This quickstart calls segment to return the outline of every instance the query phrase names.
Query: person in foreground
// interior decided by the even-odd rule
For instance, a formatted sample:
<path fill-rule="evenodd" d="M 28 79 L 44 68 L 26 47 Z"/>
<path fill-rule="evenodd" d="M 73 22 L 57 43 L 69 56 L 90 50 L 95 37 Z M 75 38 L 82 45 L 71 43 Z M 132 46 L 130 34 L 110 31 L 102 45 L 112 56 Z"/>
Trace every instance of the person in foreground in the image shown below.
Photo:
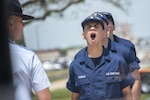
<path fill-rule="evenodd" d="M 87 43 L 87 47 L 84 48 L 80 50 L 77 54 L 75 58 L 72 62 L 70 66 L 69 73 L 69 78 L 67 82 L 66 86 L 72 93 L 71 100 L 132 100 L 131 89 L 129 85 L 129 83 L 127 79 L 128 73 L 128 68 L 125 62 L 121 57 L 114 53 L 112 53 L 103 47 L 103 40 L 106 36 L 106 34 L 104 30 L 104 24 L 103 24 L 101 16 L 98 15 L 100 14 L 93 14 L 85 18 L 85 19 L 82 23 L 83 31 L 82 35 L 84 39 L 85 39 Z"/>
<path fill-rule="evenodd" d="M 13 72 L 13 76 L 15 88 L 15 100 L 31 100 L 31 89 L 33 88 L 37 95 L 38 99 L 39 100 L 51 100 L 51 96 L 50 92 L 49 87 L 51 84 L 39 59 L 36 54 L 32 51 L 23 46 L 16 44 L 15 41 L 18 40 L 22 39 L 23 31 L 24 24 L 22 20 L 27 20 L 34 19 L 34 17 L 28 15 L 22 14 L 22 9 L 21 5 L 18 0 L 6 0 L 7 14 L 7 22 L 8 28 L 9 42 L 11 58 Z"/>

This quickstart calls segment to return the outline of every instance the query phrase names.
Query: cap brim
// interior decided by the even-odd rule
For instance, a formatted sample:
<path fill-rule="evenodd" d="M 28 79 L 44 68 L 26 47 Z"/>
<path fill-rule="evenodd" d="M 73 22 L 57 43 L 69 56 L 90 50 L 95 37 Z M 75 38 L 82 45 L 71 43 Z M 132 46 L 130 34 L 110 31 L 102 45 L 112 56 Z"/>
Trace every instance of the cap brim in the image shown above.
<path fill-rule="evenodd" d="M 90 19 L 83 21 L 81 25 L 82 25 L 83 28 L 85 25 L 86 24 L 93 21 L 96 22 L 100 22 L 101 24 L 101 21 L 96 19 Z"/>
<path fill-rule="evenodd" d="M 12 15 L 16 15 L 21 17 L 23 21 L 24 20 L 27 20 L 34 19 L 34 17 L 29 15 L 22 14 L 14 12 L 10 12 L 7 14 Z"/>
<path fill-rule="evenodd" d="M 29 15 L 25 15 L 23 14 L 21 15 L 22 19 L 23 20 L 27 20 L 34 19 L 34 17 Z"/>

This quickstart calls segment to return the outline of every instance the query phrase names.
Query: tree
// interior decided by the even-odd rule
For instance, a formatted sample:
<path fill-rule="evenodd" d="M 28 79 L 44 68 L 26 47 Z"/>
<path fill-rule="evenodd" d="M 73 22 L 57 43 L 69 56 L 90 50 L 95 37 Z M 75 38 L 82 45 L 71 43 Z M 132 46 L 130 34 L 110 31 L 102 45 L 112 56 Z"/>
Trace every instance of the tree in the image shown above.
<path fill-rule="evenodd" d="M 46 17 L 51 16 L 52 13 L 56 13 L 60 14 L 61 12 L 63 15 L 63 11 L 64 11 L 70 7 L 71 6 L 75 5 L 76 4 L 83 3 L 87 0 L 24 0 L 24 2 L 21 0 L 20 1 L 23 7 L 26 11 L 28 11 L 35 16 L 35 20 L 33 21 L 37 20 L 44 20 Z M 104 1 L 100 0 L 103 2 L 107 2 L 110 3 L 116 7 L 120 9 L 126 13 L 128 12 L 128 9 L 131 4 L 131 1 L 129 0 L 102 0 Z M 24 23 L 26 24 L 24 25 L 31 23 L 32 21 L 28 21 Z M 92 2 L 96 1 L 97 0 L 92 0 Z M 40 11 L 40 15 L 39 13 Z"/>
<path fill-rule="evenodd" d="M 33 21 L 42 20 L 46 19 L 47 17 L 52 15 L 52 13 L 55 13 L 61 16 L 62 18 L 63 16 L 63 11 L 65 11 L 65 10 L 70 8 L 68 7 L 81 3 L 83 3 L 87 0 L 18 0 L 20 1 L 22 6 L 24 10 L 24 11 L 28 12 L 34 16 L 36 18 L 33 20 L 25 21 L 24 24 L 26 25 L 32 23 Z M 120 9 L 126 13 L 128 12 L 128 9 L 127 9 L 131 4 L 130 0 L 102 0 L 104 1 L 100 0 L 103 2 L 107 2 L 110 3 L 116 7 Z M 17 43 L 25 46 L 24 37 L 22 40 L 16 41 Z M 96 1 L 97 0 L 92 0 L 92 2 Z"/>
<path fill-rule="evenodd" d="M 133 41 L 134 40 L 132 32 L 132 24 L 125 22 L 121 22 L 123 23 L 117 23 L 117 25 L 116 30 L 115 30 L 117 34 L 124 38 L 126 38 Z"/>

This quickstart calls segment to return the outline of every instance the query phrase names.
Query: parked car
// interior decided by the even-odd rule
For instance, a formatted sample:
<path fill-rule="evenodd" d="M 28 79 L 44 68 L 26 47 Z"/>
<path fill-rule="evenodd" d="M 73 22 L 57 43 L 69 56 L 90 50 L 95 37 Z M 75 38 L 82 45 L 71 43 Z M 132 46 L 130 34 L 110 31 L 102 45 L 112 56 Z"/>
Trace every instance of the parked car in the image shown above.
<path fill-rule="evenodd" d="M 62 69 L 62 68 L 61 64 L 47 61 L 45 62 L 43 62 L 43 66 L 46 71 L 53 70 L 58 70 Z"/>
<path fill-rule="evenodd" d="M 141 78 L 141 83 L 142 81 L 141 88 L 141 92 L 144 93 L 150 93 L 150 68 L 141 68 L 139 71 Z"/>

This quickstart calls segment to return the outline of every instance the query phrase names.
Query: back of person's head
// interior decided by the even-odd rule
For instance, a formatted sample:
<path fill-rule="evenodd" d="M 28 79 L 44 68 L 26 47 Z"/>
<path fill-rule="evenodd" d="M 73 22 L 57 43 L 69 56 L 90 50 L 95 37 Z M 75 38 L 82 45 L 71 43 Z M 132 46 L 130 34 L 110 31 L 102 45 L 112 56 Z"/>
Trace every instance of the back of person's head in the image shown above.
<path fill-rule="evenodd" d="M 115 24 L 112 14 L 108 12 L 100 12 L 105 15 L 106 15 L 107 19 L 111 21 L 114 26 Z"/>
<path fill-rule="evenodd" d="M 105 21 L 108 26 L 108 20 L 106 16 L 106 15 L 101 12 L 94 12 L 100 15 L 103 20 L 104 21 Z"/>
<path fill-rule="evenodd" d="M 34 19 L 34 17 L 29 15 L 23 14 L 22 11 L 22 7 L 18 0 L 6 0 L 5 5 L 7 9 L 6 12 L 7 10 L 7 18 L 11 16 L 11 15 L 15 15 L 21 17 L 23 21 L 24 20 L 27 20 Z"/>

